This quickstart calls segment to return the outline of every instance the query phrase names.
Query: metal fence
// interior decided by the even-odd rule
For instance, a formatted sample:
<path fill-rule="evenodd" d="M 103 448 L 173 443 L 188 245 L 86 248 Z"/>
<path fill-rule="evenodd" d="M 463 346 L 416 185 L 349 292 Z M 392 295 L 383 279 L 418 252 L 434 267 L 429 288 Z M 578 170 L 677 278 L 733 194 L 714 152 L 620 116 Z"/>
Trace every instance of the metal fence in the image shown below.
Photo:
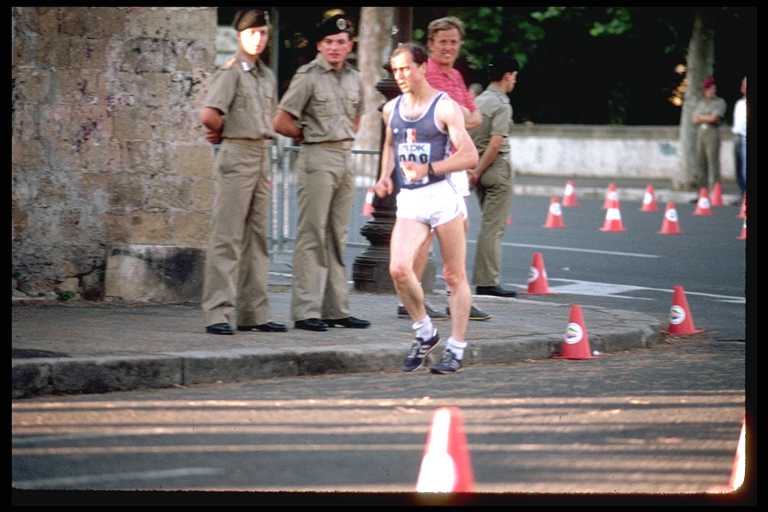
<path fill-rule="evenodd" d="M 270 227 L 269 246 L 270 254 L 273 258 L 292 252 L 297 230 L 298 207 L 297 196 L 296 163 L 299 147 L 271 145 L 272 182 L 272 204 L 270 214 Z M 348 245 L 366 247 L 369 243 L 360 233 L 360 229 L 369 219 L 362 216 L 362 208 L 368 188 L 374 185 L 378 175 L 380 151 L 352 149 L 352 171 L 355 178 L 355 198 L 350 217 L 348 233 Z"/>

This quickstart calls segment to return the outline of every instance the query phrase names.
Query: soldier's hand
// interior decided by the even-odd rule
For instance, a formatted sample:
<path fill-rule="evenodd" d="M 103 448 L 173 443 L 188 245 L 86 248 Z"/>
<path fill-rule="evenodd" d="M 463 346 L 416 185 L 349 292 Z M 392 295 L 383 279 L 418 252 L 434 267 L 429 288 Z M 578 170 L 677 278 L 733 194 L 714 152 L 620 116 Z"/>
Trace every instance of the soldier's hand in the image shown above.
<path fill-rule="evenodd" d="M 379 180 L 374 186 L 374 191 L 378 197 L 382 198 L 387 196 L 393 192 L 393 186 L 392 179 L 388 176 Z"/>
<path fill-rule="evenodd" d="M 217 144 L 221 142 L 221 131 L 219 130 L 217 131 L 209 129 L 206 129 L 206 135 L 205 133 L 206 140 L 212 144 Z"/>

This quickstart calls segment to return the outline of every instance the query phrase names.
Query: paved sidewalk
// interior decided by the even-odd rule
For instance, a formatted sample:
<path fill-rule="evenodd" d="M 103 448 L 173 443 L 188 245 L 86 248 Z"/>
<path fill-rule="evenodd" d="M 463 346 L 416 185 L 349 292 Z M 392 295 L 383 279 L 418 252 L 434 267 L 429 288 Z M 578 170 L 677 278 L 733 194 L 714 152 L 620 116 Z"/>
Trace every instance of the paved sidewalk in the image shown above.
<path fill-rule="evenodd" d="M 373 371 L 398 371 L 412 340 L 411 321 L 396 317 L 397 300 L 394 295 L 351 292 L 352 315 L 371 320 L 372 328 L 362 330 L 338 328 L 319 333 L 290 328 L 287 333 L 238 333 L 232 336 L 206 335 L 199 305 L 136 305 L 84 302 L 62 303 L 14 303 L 12 310 L 12 398 L 61 393 L 96 393 L 123 390 L 240 381 L 286 376 Z M 515 299 L 475 296 L 474 303 L 494 316 L 489 322 L 470 321 L 467 337 L 470 344 L 465 356 L 465 371 L 472 371 L 473 364 L 501 363 L 549 357 L 560 346 L 568 321 L 570 305 L 563 296 L 527 297 L 523 293 Z M 582 306 L 591 349 L 604 353 L 650 346 L 660 338 L 660 320 L 637 312 Z M 275 321 L 287 322 L 290 296 L 288 286 L 272 284 L 270 296 Z M 435 320 L 443 342 L 449 335 L 449 320 Z M 444 294 L 429 296 L 431 305 L 442 308 L 448 303 Z M 586 360 L 573 364 L 590 364 Z"/>

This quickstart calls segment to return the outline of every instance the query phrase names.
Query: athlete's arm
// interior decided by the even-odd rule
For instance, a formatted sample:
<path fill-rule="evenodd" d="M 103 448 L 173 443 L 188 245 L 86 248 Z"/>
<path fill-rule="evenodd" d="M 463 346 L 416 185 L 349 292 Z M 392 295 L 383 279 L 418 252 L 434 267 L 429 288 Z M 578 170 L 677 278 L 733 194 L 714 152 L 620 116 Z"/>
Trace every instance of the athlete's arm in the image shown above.
<path fill-rule="evenodd" d="M 478 163 L 479 159 L 477 150 L 465 127 L 463 115 L 459 105 L 455 101 L 448 98 L 444 98 L 437 102 L 436 113 L 438 123 L 445 127 L 455 151 L 448 158 L 433 163 L 432 168 L 435 174 L 442 175 L 475 167 Z M 402 162 L 401 167 L 408 178 L 413 181 L 421 179 L 428 174 L 428 165 L 411 162 Z"/>
<path fill-rule="evenodd" d="M 393 189 L 393 185 L 391 177 L 391 173 L 393 168 L 392 147 L 392 133 L 389 124 L 389 119 L 396 100 L 392 100 L 386 104 L 382 110 L 382 114 L 385 125 L 385 141 L 382 149 L 380 175 L 378 180 L 374 187 L 374 192 L 380 197 L 384 197 L 392 193 Z"/>

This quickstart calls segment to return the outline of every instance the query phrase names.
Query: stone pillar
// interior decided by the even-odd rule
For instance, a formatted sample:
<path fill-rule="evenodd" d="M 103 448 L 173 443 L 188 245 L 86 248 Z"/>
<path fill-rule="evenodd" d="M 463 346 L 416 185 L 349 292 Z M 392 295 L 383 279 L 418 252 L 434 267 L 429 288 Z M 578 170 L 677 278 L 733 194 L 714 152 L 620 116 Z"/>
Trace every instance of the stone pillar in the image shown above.
<path fill-rule="evenodd" d="M 107 254 L 112 243 L 204 247 L 208 236 L 210 211 L 216 186 L 211 173 L 213 153 L 200 128 L 199 113 L 207 79 L 214 69 L 216 22 L 216 7 L 12 7 L 12 242 L 14 287 L 31 296 L 40 293 L 78 294 L 85 298 L 103 298 Z"/>

